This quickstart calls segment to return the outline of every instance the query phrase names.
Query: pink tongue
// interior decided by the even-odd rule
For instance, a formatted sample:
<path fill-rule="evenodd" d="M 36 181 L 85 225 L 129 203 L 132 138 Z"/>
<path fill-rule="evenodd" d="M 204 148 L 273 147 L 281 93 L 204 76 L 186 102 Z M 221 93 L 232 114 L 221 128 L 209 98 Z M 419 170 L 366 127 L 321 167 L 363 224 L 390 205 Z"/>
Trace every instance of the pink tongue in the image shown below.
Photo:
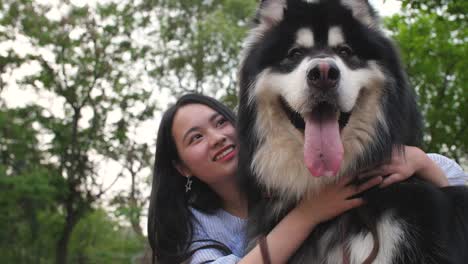
<path fill-rule="evenodd" d="M 318 113 L 309 114 L 305 119 L 305 133 L 304 156 L 305 163 L 312 175 L 316 177 L 325 176 L 332 176 L 336 175 L 340 167 L 341 162 L 343 158 L 343 147 L 340 136 L 338 122 L 335 113 L 326 110 Z"/>

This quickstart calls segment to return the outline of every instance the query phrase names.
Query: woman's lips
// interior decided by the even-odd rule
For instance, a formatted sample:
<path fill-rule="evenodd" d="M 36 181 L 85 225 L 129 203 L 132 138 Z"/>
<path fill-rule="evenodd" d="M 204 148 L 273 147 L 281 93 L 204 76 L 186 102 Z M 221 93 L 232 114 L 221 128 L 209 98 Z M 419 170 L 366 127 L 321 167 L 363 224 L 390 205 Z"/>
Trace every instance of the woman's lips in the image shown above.
<path fill-rule="evenodd" d="M 216 154 L 213 160 L 216 161 L 224 161 L 232 159 L 236 153 L 235 148 L 235 146 L 229 146 L 224 148 Z"/>

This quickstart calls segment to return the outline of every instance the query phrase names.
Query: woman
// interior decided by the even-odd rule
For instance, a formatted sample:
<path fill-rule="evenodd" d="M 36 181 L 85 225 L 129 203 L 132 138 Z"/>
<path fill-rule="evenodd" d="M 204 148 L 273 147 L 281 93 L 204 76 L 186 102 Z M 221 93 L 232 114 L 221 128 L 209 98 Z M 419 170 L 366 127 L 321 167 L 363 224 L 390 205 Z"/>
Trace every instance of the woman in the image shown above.
<path fill-rule="evenodd" d="M 190 258 L 190 263 L 262 263 L 261 249 L 257 246 L 244 256 L 245 242 L 244 228 L 247 216 L 247 206 L 245 197 L 238 188 L 236 179 L 237 163 L 237 140 L 235 128 L 235 116 L 227 107 L 212 98 L 196 94 L 190 94 L 182 97 L 164 113 L 158 132 L 154 176 L 149 210 L 148 235 L 155 256 L 159 263 L 180 263 Z M 363 202 L 360 198 L 348 199 L 348 198 L 378 184 L 384 186 L 408 177 L 416 172 L 427 180 L 439 186 L 445 186 L 449 184 L 442 170 L 422 151 L 413 147 L 406 147 L 407 161 L 395 153 L 391 163 L 367 174 L 391 175 L 384 179 L 376 177 L 358 187 L 347 186 L 348 179 L 343 179 L 336 184 L 327 187 L 312 199 L 306 198 L 297 205 L 266 237 L 272 263 L 283 263 L 290 257 L 317 224 L 330 219 L 352 208 L 360 206 Z M 452 161 L 440 155 L 436 156 L 442 163 L 457 168 Z M 455 173 L 446 173 L 457 176 L 461 170 L 458 166 Z"/>

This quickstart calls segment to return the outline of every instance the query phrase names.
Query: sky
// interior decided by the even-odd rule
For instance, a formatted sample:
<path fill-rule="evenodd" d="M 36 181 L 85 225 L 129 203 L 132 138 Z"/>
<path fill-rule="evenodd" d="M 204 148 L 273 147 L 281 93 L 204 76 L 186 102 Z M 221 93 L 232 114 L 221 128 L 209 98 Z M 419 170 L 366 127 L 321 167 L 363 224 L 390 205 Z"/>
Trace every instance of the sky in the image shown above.
<path fill-rule="evenodd" d="M 390 16 L 400 11 L 401 7 L 401 3 L 400 1 L 392 0 L 370 0 L 370 2 L 375 8 L 379 13 L 382 16 Z"/>

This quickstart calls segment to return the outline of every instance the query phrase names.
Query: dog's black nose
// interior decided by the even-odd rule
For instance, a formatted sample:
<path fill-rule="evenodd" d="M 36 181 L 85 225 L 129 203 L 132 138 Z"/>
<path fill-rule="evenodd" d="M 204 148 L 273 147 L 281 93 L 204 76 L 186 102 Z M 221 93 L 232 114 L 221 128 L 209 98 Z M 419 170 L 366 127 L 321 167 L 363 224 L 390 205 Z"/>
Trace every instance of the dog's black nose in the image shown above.
<path fill-rule="evenodd" d="M 335 88 L 338 82 L 340 76 L 340 72 L 337 66 L 334 62 L 319 62 L 316 66 L 309 70 L 307 77 L 309 84 L 319 89 L 328 89 Z"/>

